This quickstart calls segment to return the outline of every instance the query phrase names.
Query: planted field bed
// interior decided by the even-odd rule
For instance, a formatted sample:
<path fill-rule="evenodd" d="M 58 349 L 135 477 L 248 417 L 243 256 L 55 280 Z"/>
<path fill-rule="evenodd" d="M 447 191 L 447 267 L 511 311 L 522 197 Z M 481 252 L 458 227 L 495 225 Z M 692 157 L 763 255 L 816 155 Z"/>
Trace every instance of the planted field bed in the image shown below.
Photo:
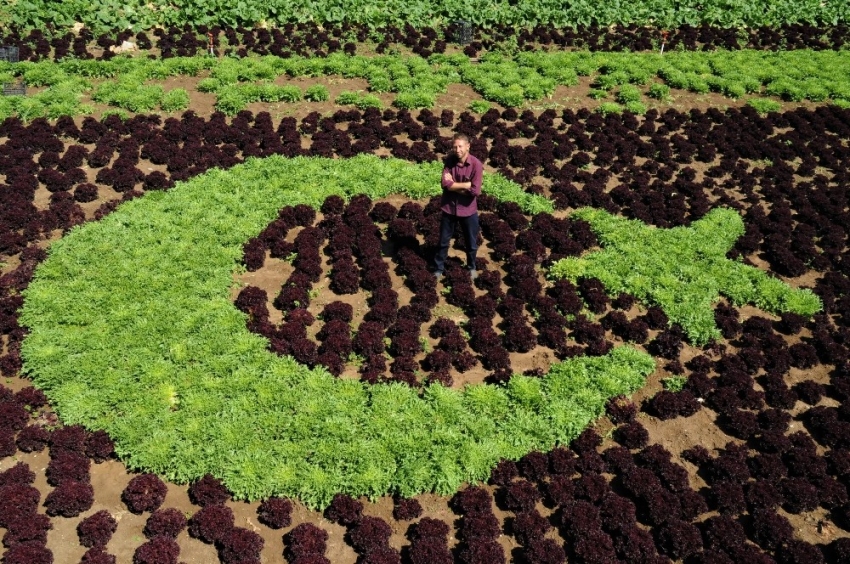
<path fill-rule="evenodd" d="M 134 51 L 166 58 L 201 55 L 209 52 L 210 43 L 216 55 L 321 56 L 341 52 L 350 54 L 385 53 L 395 50 L 428 58 L 433 54 L 461 52 L 472 57 L 494 50 L 586 50 L 603 52 L 620 51 L 655 51 L 664 41 L 668 50 L 755 49 L 771 50 L 790 49 L 838 50 L 846 45 L 850 31 L 846 22 L 825 27 L 803 23 L 788 23 L 776 26 L 763 25 L 741 29 L 721 27 L 709 24 L 680 26 L 668 30 L 653 26 L 624 25 L 582 26 L 561 28 L 550 25 L 540 25 L 518 31 L 513 26 L 503 25 L 472 28 L 467 45 L 456 44 L 459 25 L 414 27 L 410 25 L 389 25 L 376 28 L 361 24 L 318 24 L 314 22 L 287 23 L 279 28 L 263 29 L 240 26 L 170 26 L 148 31 L 95 32 L 85 26 L 78 33 L 46 34 L 41 29 L 11 30 L 0 43 L 17 48 L 19 60 L 34 62 L 67 58 L 108 60 L 116 56 L 126 41 L 133 44 Z"/>
<path fill-rule="evenodd" d="M 850 116 L 844 15 L 831 4 L 800 4 L 793 15 L 704 6 L 696 15 L 673 11 L 669 32 L 642 26 L 647 3 L 565 27 L 556 19 L 515 31 L 528 15 L 495 16 L 462 47 L 451 42 L 452 29 L 409 16 L 416 29 L 393 18 L 322 25 L 287 22 L 263 30 L 230 11 L 214 22 L 187 1 L 180 21 L 169 6 L 127 4 L 142 26 L 118 33 L 108 23 L 129 13 L 117 9 L 98 25 L 74 3 L 44 3 L 60 28 L 80 20 L 89 28 L 67 33 L 29 32 L 38 12 L 11 11 L 18 28 L 3 32 L 22 51 L 21 63 L 0 63 L 0 81 L 25 80 L 30 96 L 0 99 L 0 370 L 0 515 L 2 563 L 504 563 L 823 563 L 850 560 L 850 260 L 847 253 Z M 441 281 L 428 270 L 439 239 L 439 176 L 454 133 L 465 133 L 485 166 L 477 279 L 463 269 L 464 239 L 455 240 Z M 137 42 L 138 54 L 112 54 L 125 41 Z M 216 56 L 205 56 L 210 31 Z"/>
<path fill-rule="evenodd" d="M 773 52 L 748 49 L 736 51 L 653 53 L 593 53 L 586 51 L 527 52 L 512 57 L 492 51 L 475 60 L 464 54 L 435 54 L 426 59 L 417 55 L 362 56 L 339 53 L 320 57 L 279 56 L 275 55 L 244 59 L 203 56 L 156 59 L 123 56 L 109 61 L 82 60 L 0 63 L 0 82 L 19 80 L 25 85 L 40 89 L 29 96 L 0 97 L 0 117 L 17 116 L 27 120 L 92 114 L 98 104 L 122 115 L 160 110 L 171 113 L 186 110 L 194 96 L 210 95 L 214 109 L 232 117 L 253 103 L 273 104 L 276 110 L 291 113 L 295 104 L 315 105 L 331 101 L 338 105 L 381 109 L 387 105 L 404 110 L 433 108 L 448 90 L 463 85 L 475 92 L 468 109 L 480 114 L 491 108 L 513 108 L 531 104 L 562 106 L 571 99 L 563 91 L 588 86 L 577 99 L 603 113 L 621 113 L 624 109 L 643 116 L 653 104 L 669 104 L 684 96 L 716 93 L 726 103 L 742 101 L 763 113 L 782 109 L 781 102 L 826 102 L 843 107 L 850 107 L 850 81 L 845 70 L 850 63 L 847 51 L 820 51 L 804 50 Z M 345 80 L 365 82 L 365 88 L 340 90 L 331 99 L 330 86 Z M 313 84 L 303 87 L 303 79 L 313 79 Z"/>

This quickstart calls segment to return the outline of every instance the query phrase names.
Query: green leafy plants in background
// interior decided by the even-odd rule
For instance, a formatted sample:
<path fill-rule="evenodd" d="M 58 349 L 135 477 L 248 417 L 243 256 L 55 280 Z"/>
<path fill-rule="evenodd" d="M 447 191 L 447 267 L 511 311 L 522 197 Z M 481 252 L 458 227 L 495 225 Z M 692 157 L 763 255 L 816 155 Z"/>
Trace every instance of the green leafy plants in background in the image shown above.
<path fill-rule="evenodd" d="M 127 79 L 116 81 L 107 81 L 98 86 L 92 94 L 92 99 L 96 102 L 128 110 L 132 112 L 149 112 L 160 105 L 163 95 L 163 88 L 158 85 L 145 85 L 138 81 Z"/>
<path fill-rule="evenodd" d="M 377 108 L 379 109 L 383 107 L 383 104 L 379 97 L 373 94 L 364 94 L 359 96 L 355 104 L 359 109 L 364 110 L 368 108 Z"/>
<path fill-rule="evenodd" d="M 435 97 L 431 92 L 421 91 L 400 92 L 392 104 L 395 106 L 402 109 L 431 108 L 435 102 Z"/>
<path fill-rule="evenodd" d="M 359 94 L 355 92 L 349 91 L 344 91 L 339 94 L 335 100 L 335 103 L 339 105 L 351 105 L 356 104 L 359 98 Z"/>
<path fill-rule="evenodd" d="M 624 109 L 622 105 L 612 102 L 605 102 L 598 106 L 596 110 L 604 115 L 615 114 L 620 114 Z"/>
<path fill-rule="evenodd" d="M 160 104 L 162 111 L 172 112 L 184 110 L 188 108 L 190 100 L 188 93 L 184 88 L 175 88 L 164 94 L 161 100 Z"/>
<path fill-rule="evenodd" d="M 757 110 L 759 113 L 764 114 L 781 110 L 781 104 L 771 99 L 763 99 L 756 98 L 748 100 L 747 104 Z"/>
<path fill-rule="evenodd" d="M 772 0 L 754 0 L 746 2 L 723 0 L 638 0 L 626 3 L 615 0 L 565 3 L 557 0 L 540 0 L 530 3 L 511 0 L 494 0 L 484 5 L 462 5 L 446 0 L 426 0 L 421 2 L 353 1 L 342 3 L 330 0 L 251 0 L 212 3 L 208 0 L 16 0 L 5 10 L 0 10 L 0 24 L 13 24 L 22 29 L 54 27 L 64 31 L 79 21 L 97 33 L 128 28 L 138 31 L 160 25 L 221 25 L 250 27 L 258 23 L 317 22 L 322 24 L 348 22 L 377 27 L 388 24 L 439 27 L 458 19 L 470 20 L 477 26 L 509 25 L 533 27 L 544 23 L 562 27 L 622 24 L 651 25 L 669 28 L 685 25 L 696 26 L 704 24 L 728 28 L 767 26 L 800 23 L 836 25 L 848 22 L 849 17 L 845 3 L 816 0 L 795 0 L 779 3 Z"/>
<path fill-rule="evenodd" d="M 791 312 L 809 316 L 823 308 L 820 299 L 810 290 L 793 288 L 763 271 L 726 257 L 727 252 L 744 232 L 743 220 L 734 210 L 716 207 L 704 217 L 688 226 L 663 229 L 649 226 L 638 220 L 625 219 L 599 209 L 581 208 L 571 216 L 588 221 L 603 247 L 582 257 L 561 259 L 550 268 L 550 277 L 576 280 L 581 277 L 597 277 L 612 295 L 626 292 L 663 309 L 672 323 L 679 323 L 693 343 L 701 345 L 721 336 L 715 323 L 712 305 L 723 295 L 736 305 L 751 304 L 771 313 Z"/>
<path fill-rule="evenodd" d="M 41 92 L 35 94 L 8 96 L 0 96 L 0 119 L 17 116 L 26 121 L 38 118 L 55 119 L 64 115 L 87 115 L 93 112 L 91 105 L 81 103 L 85 86 L 81 81 L 70 80 L 52 86 Z"/>
<path fill-rule="evenodd" d="M 125 121 L 129 118 L 129 114 L 125 110 L 117 109 L 107 109 L 102 113 L 101 117 L 105 119 L 107 117 L 114 115 L 123 121 Z"/>
<path fill-rule="evenodd" d="M 567 443 L 603 413 L 607 398 L 639 389 L 656 366 L 650 355 L 624 345 L 601 357 L 582 357 L 553 365 L 544 378 L 515 376 L 505 385 L 470 385 L 459 391 L 432 384 L 420 391 L 399 383 L 372 385 L 333 377 L 323 368 L 310 369 L 267 351 L 268 341 L 246 329 L 246 317 L 229 301 L 233 277 L 244 243 L 274 219 L 282 205 L 318 205 L 329 195 L 367 194 L 376 198 L 399 192 L 415 199 L 439 193 L 440 163 L 417 164 L 365 155 L 347 160 L 273 157 L 251 160 L 226 171 L 216 169 L 165 192 L 154 192 L 126 203 L 103 220 L 79 226 L 53 245 L 26 291 L 20 322 L 30 330 L 22 348 L 25 372 L 43 389 L 64 421 L 107 430 L 127 467 L 156 472 L 179 483 L 194 480 L 209 472 L 222 479 L 238 499 L 258 499 L 276 495 L 297 497 L 312 507 L 325 505 L 337 492 L 374 497 L 394 492 L 405 497 L 429 490 L 448 495 L 465 482 L 485 479 L 500 458 L 516 459 L 530 451 Z M 503 177 L 487 174 L 482 190 L 520 204 L 527 212 L 546 206 Z"/>
<path fill-rule="evenodd" d="M 647 91 L 647 95 L 652 98 L 665 101 L 671 99 L 670 92 L 670 88 L 668 85 L 659 83 L 652 83 Z"/>
<path fill-rule="evenodd" d="M 609 96 L 609 92 L 603 89 L 591 88 L 589 91 L 588 96 L 594 100 L 598 100 L 606 98 Z"/>
<path fill-rule="evenodd" d="M 309 87 L 305 90 L 304 97 L 306 100 L 316 102 L 328 101 L 330 99 L 330 95 L 328 90 L 325 86 L 320 84 L 316 84 Z"/>
<path fill-rule="evenodd" d="M 643 115 L 647 112 L 647 108 L 642 102 L 638 101 L 630 101 L 625 104 L 625 109 L 637 115 Z"/>
<path fill-rule="evenodd" d="M 335 100 L 335 103 L 339 105 L 354 105 L 362 110 L 368 108 L 382 108 L 383 104 L 380 98 L 377 95 L 360 92 L 342 91 Z"/>
<path fill-rule="evenodd" d="M 292 103 L 300 101 L 302 97 L 302 93 L 299 87 L 294 85 L 286 85 L 282 86 L 270 83 L 247 83 L 226 86 L 219 90 L 215 108 L 227 115 L 234 115 L 246 107 L 249 103 L 260 102 L 270 103 L 285 102 Z"/>
<path fill-rule="evenodd" d="M 626 104 L 630 102 L 637 102 L 641 100 L 642 94 L 640 90 L 635 86 L 628 84 L 621 86 L 617 94 L 617 101 L 623 104 Z"/>
<path fill-rule="evenodd" d="M 434 54 L 426 60 L 415 55 L 351 56 L 339 53 L 318 58 L 264 56 L 243 58 L 177 57 L 158 61 L 145 58 L 115 57 L 108 61 L 93 60 L 7 64 L 0 63 L 0 75 L 23 78 L 30 85 L 48 87 L 42 94 L 55 91 L 89 93 L 95 101 L 136 112 L 159 106 L 163 91 L 155 82 L 171 76 L 200 76 L 198 91 L 216 94 L 216 108 L 232 116 L 252 102 L 297 102 L 304 96 L 298 85 L 278 85 L 272 82 L 280 78 L 340 76 L 367 80 L 370 94 L 395 93 L 394 106 L 405 109 L 430 108 L 450 84 L 466 83 L 486 100 L 511 108 L 554 96 L 557 87 L 576 85 L 579 76 L 594 76 L 591 96 L 601 100 L 614 93 L 619 104 L 641 109 L 641 85 L 648 84 L 647 95 L 662 100 L 669 100 L 671 87 L 699 93 L 716 92 L 734 99 L 747 94 L 778 97 L 790 101 L 850 101 L 850 75 L 841 70 L 850 67 L 850 51 L 797 51 L 775 52 L 742 50 L 736 51 L 649 53 L 524 51 L 511 58 L 497 52 L 486 53 L 477 64 L 463 54 Z M 76 110 L 64 97 L 58 108 L 23 107 L 25 115 L 55 115 Z M 345 104 L 358 104 L 351 93 L 343 93 L 350 98 Z M 359 104 L 374 104 L 377 98 L 367 98 Z"/>
<path fill-rule="evenodd" d="M 469 105 L 469 109 L 475 113 L 482 114 L 486 112 L 490 109 L 491 105 L 488 101 L 484 100 L 473 100 Z"/>

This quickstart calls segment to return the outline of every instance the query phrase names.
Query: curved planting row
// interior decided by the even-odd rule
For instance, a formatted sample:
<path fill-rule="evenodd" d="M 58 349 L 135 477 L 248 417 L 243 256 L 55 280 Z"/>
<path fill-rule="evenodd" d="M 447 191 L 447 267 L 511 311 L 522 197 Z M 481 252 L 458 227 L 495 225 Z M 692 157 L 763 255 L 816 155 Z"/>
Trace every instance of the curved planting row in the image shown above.
<path fill-rule="evenodd" d="M 440 171 L 432 165 L 414 165 L 362 156 L 346 161 L 271 158 L 251 161 L 227 171 L 213 171 L 169 191 L 129 202 L 102 220 L 73 231 L 52 245 L 50 254 L 27 289 L 20 321 L 30 331 L 21 348 L 25 371 L 44 389 L 65 421 L 108 430 L 126 463 L 184 481 L 209 473 L 220 476 L 238 498 L 257 498 L 277 494 L 295 495 L 310 504 L 323 504 L 339 491 L 376 496 L 393 490 L 408 496 L 423 491 L 453 492 L 462 482 L 485 478 L 499 457 L 517 457 L 530 450 L 568 441 L 602 412 L 606 398 L 636 390 L 655 366 L 647 355 L 623 346 L 600 358 L 580 358 L 553 367 L 545 378 L 515 377 L 504 387 L 478 384 L 459 393 L 432 385 L 420 396 L 406 385 L 365 386 L 359 382 L 340 380 L 266 353 L 266 341 L 246 332 L 244 317 L 226 300 L 232 272 L 244 241 L 259 232 L 282 204 L 316 205 L 330 194 L 370 193 L 377 196 L 400 190 L 409 196 L 436 191 L 428 180 Z M 519 201 L 531 199 L 517 187 L 489 176 L 483 189 Z M 57 297 L 76 295 L 74 306 L 58 305 Z M 104 334 L 109 334 L 110 348 L 102 347 Z"/>

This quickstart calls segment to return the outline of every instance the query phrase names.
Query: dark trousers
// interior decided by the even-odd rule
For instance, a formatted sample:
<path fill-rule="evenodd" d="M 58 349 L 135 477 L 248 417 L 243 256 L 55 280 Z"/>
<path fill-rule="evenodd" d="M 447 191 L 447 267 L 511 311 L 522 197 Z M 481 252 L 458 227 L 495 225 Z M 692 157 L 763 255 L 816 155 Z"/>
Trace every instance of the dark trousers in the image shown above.
<path fill-rule="evenodd" d="M 477 241 L 479 232 L 479 220 L 477 212 L 467 217 L 460 217 L 443 212 L 441 217 L 440 234 L 440 243 L 434 260 L 435 272 L 444 272 L 445 268 L 445 261 L 447 257 L 450 243 L 455 231 L 456 224 L 460 223 L 466 245 L 467 259 L 467 268 L 475 269 L 476 265 L 476 257 L 478 245 Z"/>

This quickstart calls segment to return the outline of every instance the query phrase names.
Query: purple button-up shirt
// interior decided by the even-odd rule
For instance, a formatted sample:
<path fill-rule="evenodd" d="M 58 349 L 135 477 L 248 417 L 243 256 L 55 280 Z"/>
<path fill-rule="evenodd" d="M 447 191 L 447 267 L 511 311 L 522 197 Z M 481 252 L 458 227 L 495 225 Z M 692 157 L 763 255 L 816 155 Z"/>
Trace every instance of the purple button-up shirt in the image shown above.
<path fill-rule="evenodd" d="M 444 161 L 445 165 L 443 170 L 442 177 L 447 173 L 451 173 L 453 181 L 448 181 L 443 178 L 441 182 L 443 189 L 441 201 L 441 208 L 443 212 L 460 217 L 467 217 L 477 213 L 477 197 L 481 191 L 483 168 L 481 161 L 469 153 L 465 163 L 460 162 L 456 155 L 451 155 Z M 447 189 L 454 182 L 471 182 L 471 187 L 468 193 L 453 192 Z"/>

